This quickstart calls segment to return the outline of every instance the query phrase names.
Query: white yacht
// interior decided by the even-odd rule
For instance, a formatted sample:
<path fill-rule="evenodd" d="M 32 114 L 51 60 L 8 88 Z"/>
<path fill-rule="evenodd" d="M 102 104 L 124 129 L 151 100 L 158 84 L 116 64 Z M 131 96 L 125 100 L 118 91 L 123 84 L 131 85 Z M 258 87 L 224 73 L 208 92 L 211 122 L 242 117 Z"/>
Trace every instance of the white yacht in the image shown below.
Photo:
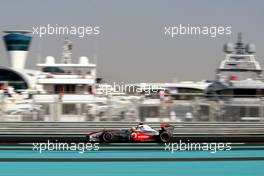
<path fill-rule="evenodd" d="M 142 98 L 140 102 L 139 109 L 139 118 L 143 121 L 148 121 L 152 122 L 154 121 L 158 122 L 161 121 L 165 122 L 174 121 L 187 121 L 192 120 L 194 101 L 197 97 L 203 97 L 205 92 L 207 88 L 211 83 L 210 81 L 202 81 L 198 82 L 186 81 L 181 82 L 163 83 L 144 83 L 132 84 L 136 87 L 135 90 L 142 90 L 141 94 Z"/>
<path fill-rule="evenodd" d="M 255 56 L 256 49 L 254 44 L 245 45 L 242 41 L 242 36 L 239 32 L 237 44 L 226 44 L 224 47 L 225 57 L 216 71 L 216 80 L 207 88 L 206 92 L 207 96 L 206 99 L 200 99 L 200 108 L 197 109 L 197 114 L 198 120 L 237 121 L 259 121 L 264 115 L 263 103 L 264 89 L 264 85 L 262 69 Z"/>
<path fill-rule="evenodd" d="M 45 110 L 47 118 L 44 120 L 51 121 L 84 121 L 85 117 L 82 113 L 87 104 L 95 101 L 95 97 L 94 92 L 96 81 L 96 64 L 90 63 L 88 57 L 83 56 L 79 58 L 79 63 L 73 63 L 71 58 L 71 54 L 72 45 L 69 40 L 65 40 L 63 48 L 63 54 L 61 62 L 56 62 L 54 57 L 50 56 L 46 56 L 46 61 L 43 63 L 38 63 L 37 66 L 40 67 L 42 72 L 37 77 L 37 84 L 41 85 L 43 89 L 42 93 L 33 96 L 34 103 L 37 104 L 42 105 Z"/>
<path fill-rule="evenodd" d="M 88 58 L 83 56 L 79 58 L 79 62 L 75 63 L 72 62 L 71 55 L 72 43 L 66 39 L 63 48 L 63 56 L 61 62 L 56 62 L 55 58 L 51 56 L 46 57 L 46 61 L 43 63 L 38 63 L 37 66 L 41 68 L 41 72 L 37 77 L 37 84 L 41 86 L 43 89 L 40 94 L 36 94 L 32 97 L 35 105 L 40 105 L 45 112 L 44 117 L 45 122 L 46 121 L 107 121 L 127 120 L 134 121 L 137 117 L 136 105 L 132 102 L 133 98 L 128 96 L 124 93 L 110 92 L 105 93 L 101 88 L 106 85 L 98 85 L 96 82 L 97 79 L 96 74 L 96 64 L 90 62 Z"/>

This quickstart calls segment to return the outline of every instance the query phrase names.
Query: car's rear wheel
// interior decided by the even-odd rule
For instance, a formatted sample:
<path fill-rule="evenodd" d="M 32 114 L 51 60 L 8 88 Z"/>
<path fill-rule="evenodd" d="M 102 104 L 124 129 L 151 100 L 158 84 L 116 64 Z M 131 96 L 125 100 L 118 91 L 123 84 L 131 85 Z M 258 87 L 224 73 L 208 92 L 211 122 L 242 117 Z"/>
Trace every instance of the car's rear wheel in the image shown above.
<path fill-rule="evenodd" d="M 101 137 L 102 142 L 111 142 L 113 138 L 113 134 L 110 132 L 104 132 Z"/>
<path fill-rule="evenodd" d="M 160 142 L 166 143 L 171 141 L 171 134 L 170 133 L 166 131 L 162 131 L 159 135 L 159 138 Z"/>

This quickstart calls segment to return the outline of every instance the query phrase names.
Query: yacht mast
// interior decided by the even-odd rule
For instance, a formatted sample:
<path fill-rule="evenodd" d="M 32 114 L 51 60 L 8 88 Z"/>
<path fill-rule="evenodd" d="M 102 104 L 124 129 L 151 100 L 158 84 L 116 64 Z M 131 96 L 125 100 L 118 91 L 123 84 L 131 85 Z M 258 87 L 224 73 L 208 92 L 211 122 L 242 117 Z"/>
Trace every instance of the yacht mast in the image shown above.
<path fill-rule="evenodd" d="M 72 52 L 72 43 L 67 37 L 64 42 L 62 56 L 62 63 L 68 64 L 72 63 L 72 58 L 71 60 Z"/>

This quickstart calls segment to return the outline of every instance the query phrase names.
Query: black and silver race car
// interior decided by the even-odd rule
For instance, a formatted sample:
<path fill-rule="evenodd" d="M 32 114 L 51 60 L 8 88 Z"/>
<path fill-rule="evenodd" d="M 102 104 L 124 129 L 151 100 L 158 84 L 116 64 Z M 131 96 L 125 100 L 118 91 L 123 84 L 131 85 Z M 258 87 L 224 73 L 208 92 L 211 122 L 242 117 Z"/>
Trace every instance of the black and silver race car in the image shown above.
<path fill-rule="evenodd" d="M 157 131 L 149 126 L 141 123 L 137 127 L 129 129 L 121 130 L 102 130 L 93 132 L 86 135 L 88 140 L 91 142 L 102 142 L 106 143 L 117 142 L 157 142 L 165 143 L 170 142 L 173 136 L 173 133 L 174 127 L 168 124 L 161 123 L 163 124 L 160 125 L 160 129 L 161 130 Z"/>

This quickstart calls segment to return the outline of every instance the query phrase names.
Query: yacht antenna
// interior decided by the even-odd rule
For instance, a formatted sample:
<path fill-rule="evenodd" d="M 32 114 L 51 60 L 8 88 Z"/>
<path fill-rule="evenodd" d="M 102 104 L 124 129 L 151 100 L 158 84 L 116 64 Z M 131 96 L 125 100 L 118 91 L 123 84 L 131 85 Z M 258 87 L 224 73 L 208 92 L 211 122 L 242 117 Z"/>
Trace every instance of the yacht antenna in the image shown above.
<path fill-rule="evenodd" d="M 242 34 L 240 31 L 238 34 L 238 40 L 236 44 L 236 49 L 235 47 L 236 51 L 236 54 L 242 55 L 245 54 L 245 47 L 243 42 L 242 41 Z"/>
<path fill-rule="evenodd" d="M 62 63 L 68 64 L 71 63 L 72 59 L 71 60 L 72 50 L 72 43 L 67 37 L 64 42 L 62 56 Z"/>

